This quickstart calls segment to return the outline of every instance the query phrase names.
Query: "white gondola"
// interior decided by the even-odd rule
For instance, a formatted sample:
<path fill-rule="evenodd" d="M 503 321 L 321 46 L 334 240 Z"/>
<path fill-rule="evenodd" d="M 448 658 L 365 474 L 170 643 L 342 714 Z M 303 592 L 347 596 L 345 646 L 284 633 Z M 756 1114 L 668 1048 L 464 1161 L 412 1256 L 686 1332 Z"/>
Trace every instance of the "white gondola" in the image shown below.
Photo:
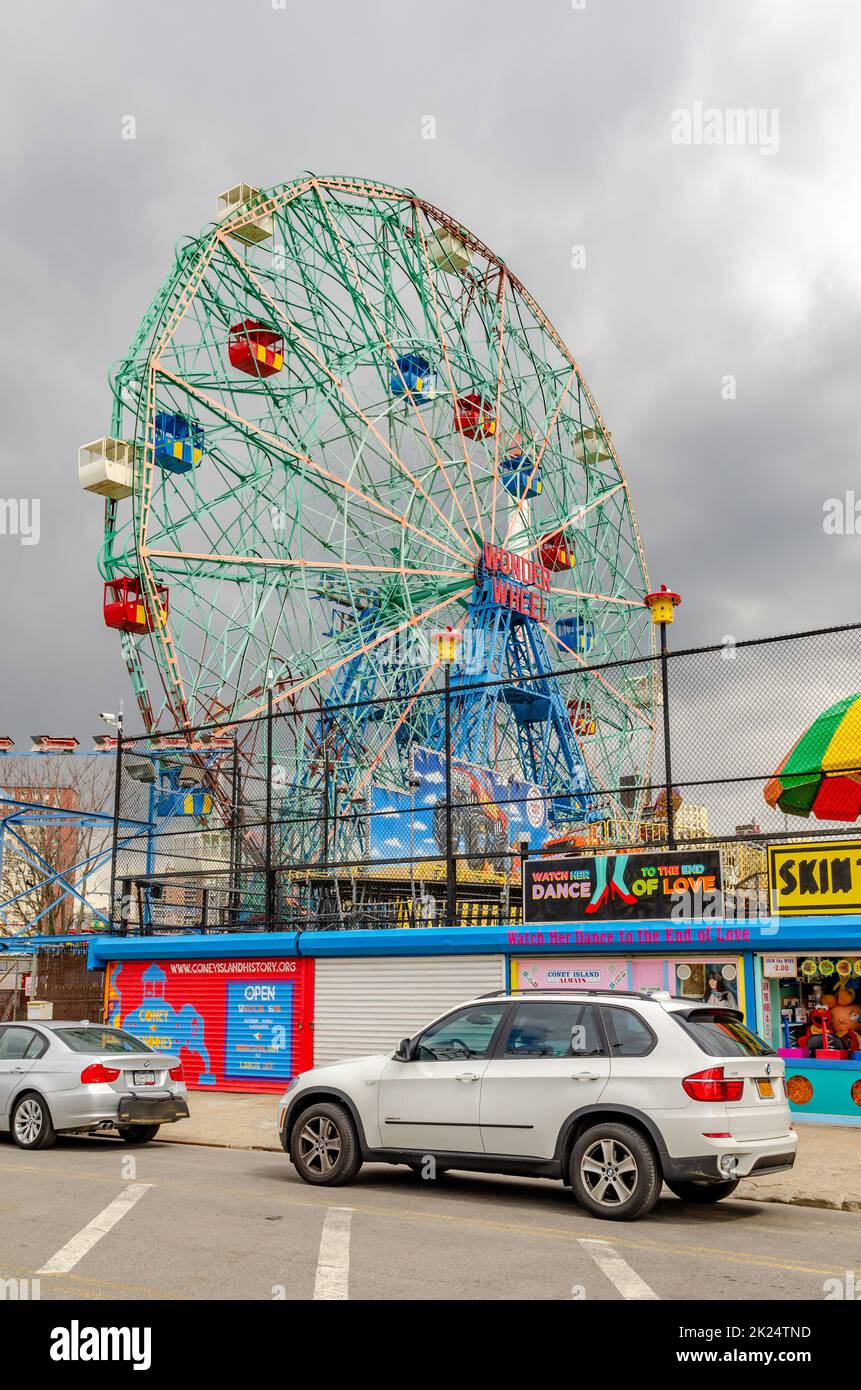
<path fill-rule="evenodd" d="M 84 490 L 115 500 L 129 497 L 133 493 L 135 450 L 134 444 L 124 440 L 105 437 L 79 447 L 78 457 L 79 483 Z"/>
<path fill-rule="evenodd" d="M 461 274 L 470 266 L 472 259 L 471 253 L 463 241 L 453 232 L 444 228 L 433 231 L 428 243 L 431 259 L 438 268 L 451 273 Z"/>
<path fill-rule="evenodd" d="M 607 433 L 606 437 L 599 429 L 586 428 L 575 439 L 575 454 L 580 463 L 586 465 L 594 465 L 611 459 L 612 455 L 608 447 L 608 441 L 612 443 L 612 435 Z"/>
<path fill-rule="evenodd" d="M 251 210 L 262 197 L 261 190 L 241 182 L 220 194 L 218 199 L 216 219 L 220 221 L 232 216 L 245 206 Z M 270 213 L 247 220 L 227 233 L 233 238 L 245 244 L 257 244 L 272 236 L 274 227 L 273 215 Z"/>

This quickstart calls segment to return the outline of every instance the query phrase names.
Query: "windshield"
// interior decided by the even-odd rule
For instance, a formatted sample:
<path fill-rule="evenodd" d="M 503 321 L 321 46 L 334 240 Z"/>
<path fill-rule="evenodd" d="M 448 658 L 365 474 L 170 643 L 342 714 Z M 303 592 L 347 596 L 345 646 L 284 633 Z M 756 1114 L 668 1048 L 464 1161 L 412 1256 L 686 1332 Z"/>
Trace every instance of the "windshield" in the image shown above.
<path fill-rule="evenodd" d="M 708 1010 L 696 1011 L 685 1017 L 678 1014 L 674 1015 L 680 1024 L 704 1052 L 713 1057 L 750 1056 L 774 1055 L 774 1050 L 757 1035 L 751 1031 L 738 1019 L 721 1009 L 713 1011 Z"/>
<path fill-rule="evenodd" d="M 121 1029 L 109 1027 L 88 1026 L 52 1030 L 55 1036 L 59 1038 L 73 1051 L 83 1053 L 118 1053 L 149 1052 L 153 1050 L 133 1035 Z"/>

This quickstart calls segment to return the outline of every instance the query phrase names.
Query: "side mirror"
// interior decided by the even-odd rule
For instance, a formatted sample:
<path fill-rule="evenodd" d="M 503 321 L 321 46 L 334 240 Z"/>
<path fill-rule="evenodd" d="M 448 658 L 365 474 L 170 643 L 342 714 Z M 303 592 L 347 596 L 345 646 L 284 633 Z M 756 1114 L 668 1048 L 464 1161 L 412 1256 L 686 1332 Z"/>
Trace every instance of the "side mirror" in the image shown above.
<path fill-rule="evenodd" d="M 399 1044 L 395 1056 L 396 1060 L 407 1061 L 411 1060 L 411 1038 L 403 1038 Z"/>

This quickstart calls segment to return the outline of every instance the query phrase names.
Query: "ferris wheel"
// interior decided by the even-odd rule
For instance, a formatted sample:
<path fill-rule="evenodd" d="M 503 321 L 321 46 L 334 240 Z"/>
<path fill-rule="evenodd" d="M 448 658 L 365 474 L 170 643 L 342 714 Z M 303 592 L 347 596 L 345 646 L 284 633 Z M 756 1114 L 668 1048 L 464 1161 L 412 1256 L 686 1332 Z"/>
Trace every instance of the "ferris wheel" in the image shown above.
<path fill-rule="evenodd" d="M 411 192 L 359 179 L 308 175 L 264 192 L 242 184 L 221 195 L 218 219 L 182 245 L 114 378 L 111 432 L 79 452 L 81 485 L 106 497 L 101 567 L 105 623 L 117 629 L 147 731 L 221 724 L 274 709 L 327 708 L 351 791 L 374 781 L 404 787 L 416 748 L 441 748 L 441 707 L 425 693 L 440 687 L 432 632 L 449 627 L 462 637 L 452 672 L 454 753 L 465 764 L 502 770 L 548 793 L 554 825 L 637 813 L 626 787 L 647 781 L 656 720 L 651 668 L 634 660 L 653 652 L 644 549 L 613 443 L 574 358 L 529 294 L 497 255 L 453 219 Z M 291 780 L 307 783 L 314 754 L 299 740 Z"/>

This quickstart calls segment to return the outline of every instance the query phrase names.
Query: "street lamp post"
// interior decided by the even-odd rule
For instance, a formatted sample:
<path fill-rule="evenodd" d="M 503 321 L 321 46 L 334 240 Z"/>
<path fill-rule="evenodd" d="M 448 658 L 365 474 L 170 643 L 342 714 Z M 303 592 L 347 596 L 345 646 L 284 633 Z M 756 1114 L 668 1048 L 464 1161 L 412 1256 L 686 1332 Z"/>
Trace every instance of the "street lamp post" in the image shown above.
<path fill-rule="evenodd" d="M 452 789 L 451 696 L 450 669 L 455 658 L 461 635 L 456 629 L 449 627 L 436 633 L 438 661 L 443 665 L 445 681 L 444 688 L 445 788 L 446 885 L 446 925 L 453 927 L 456 921 L 456 868 L 453 844 Z"/>
<path fill-rule="evenodd" d="M 660 590 L 649 593 L 644 598 L 645 605 L 650 609 L 653 623 L 660 630 L 660 648 L 662 691 L 665 779 L 664 791 L 666 804 L 668 848 L 672 851 L 676 848 L 675 842 L 671 752 L 669 718 L 668 685 L 668 651 L 666 633 L 667 625 L 674 621 L 674 610 L 681 602 L 681 597 L 662 584 Z"/>
<path fill-rule="evenodd" d="M 107 712 L 101 712 L 98 717 L 105 723 L 117 729 L 117 737 L 113 821 L 113 838 L 110 881 L 110 897 L 108 909 L 108 932 L 111 933 L 113 929 L 118 841 L 118 833 L 121 803 L 121 782 L 123 723 L 123 713 L 121 704 L 117 715 Z"/>

